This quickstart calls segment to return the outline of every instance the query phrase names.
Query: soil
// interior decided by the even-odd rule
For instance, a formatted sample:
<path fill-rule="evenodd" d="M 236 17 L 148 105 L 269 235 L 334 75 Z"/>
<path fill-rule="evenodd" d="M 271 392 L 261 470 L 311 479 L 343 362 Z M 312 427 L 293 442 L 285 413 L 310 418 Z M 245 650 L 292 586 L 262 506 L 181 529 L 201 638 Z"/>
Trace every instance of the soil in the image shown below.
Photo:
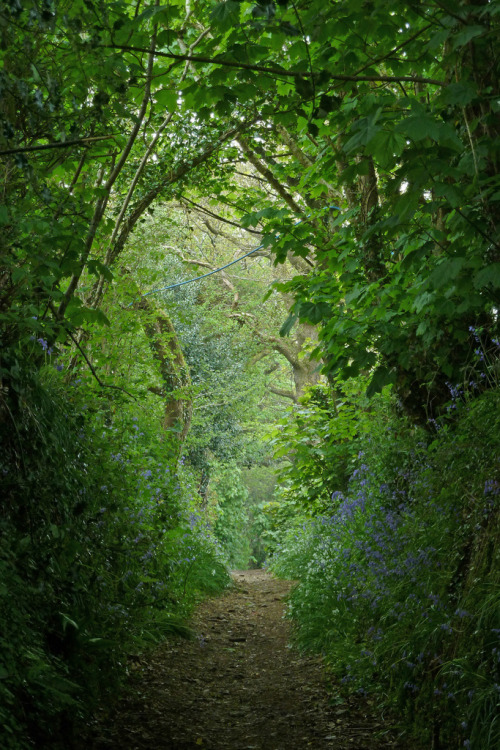
<path fill-rule="evenodd" d="M 207 600 L 198 609 L 191 624 L 196 636 L 192 639 L 168 641 L 143 661 L 135 664 L 131 687 L 109 715 L 102 714 L 85 746 L 97 750 L 294 750 L 309 748 L 313 750 L 378 750 L 402 747 L 387 727 L 374 717 L 374 707 L 367 702 L 345 703 L 328 680 L 320 658 L 303 655 L 289 645 L 290 623 L 283 618 L 284 601 L 294 583 L 275 579 L 263 570 L 233 571 L 234 586 L 220 597 Z"/>

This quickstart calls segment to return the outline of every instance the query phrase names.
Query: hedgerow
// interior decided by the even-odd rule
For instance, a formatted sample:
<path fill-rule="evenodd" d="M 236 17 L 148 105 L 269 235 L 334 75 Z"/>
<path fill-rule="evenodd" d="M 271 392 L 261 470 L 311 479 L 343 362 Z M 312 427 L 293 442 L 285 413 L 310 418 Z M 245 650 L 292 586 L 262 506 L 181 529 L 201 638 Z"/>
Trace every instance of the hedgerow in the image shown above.
<path fill-rule="evenodd" d="M 292 594 L 289 612 L 296 622 L 296 640 L 302 647 L 323 653 L 344 692 L 377 695 L 377 703 L 398 712 L 417 746 L 495 748 L 500 741 L 498 710 L 500 699 L 499 499 L 500 491 L 500 392 L 496 389 L 471 399 L 463 389 L 451 388 L 453 396 L 446 414 L 428 430 L 417 428 L 395 413 L 382 431 L 380 425 L 387 415 L 387 404 L 374 415 L 372 430 L 355 440 L 357 451 L 356 466 L 344 491 L 332 490 L 329 508 L 295 522 L 274 554 L 271 566 L 276 573 L 301 581 Z M 336 421 L 332 418 L 330 428 L 334 433 Z"/>
<path fill-rule="evenodd" d="M 188 633 L 186 619 L 200 593 L 221 591 L 228 579 L 222 555 L 190 496 L 185 479 L 168 463 L 165 436 L 146 412 L 133 408 L 119 391 L 104 395 L 76 376 L 68 382 L 52 363 L 39 370 L 4 358 L 2 403 L 1 438 L 6 449 L 0 459 L 0 479 L 2 486 L 0 584 L 0 745 L 13 750 L 37 746 L 69 746 L 76 728 L 104 696 L 111 694 L 127 673 L 127 655 L 137 653 L 169 633 Z"/>

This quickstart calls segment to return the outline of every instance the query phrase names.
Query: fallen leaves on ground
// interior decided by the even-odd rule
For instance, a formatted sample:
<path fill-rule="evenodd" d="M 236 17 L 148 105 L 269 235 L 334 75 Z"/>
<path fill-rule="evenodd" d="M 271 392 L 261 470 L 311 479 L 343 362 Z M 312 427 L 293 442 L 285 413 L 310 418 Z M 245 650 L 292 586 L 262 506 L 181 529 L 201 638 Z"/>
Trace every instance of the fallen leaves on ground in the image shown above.
<path fill-rule="evenodd" d="M 320 658 L 301 654 L 289 646 L 290 624 L 283 619 L 284 601 L 293 583 L 279 580 L 260 570 L 233 572 L 235 585 L 220 597 L 206 601 L 199 607 L 193 620 L 194 639 L 168 641 L 142 661 L 134 664 L 130 688 L 109 716 L 97 717 L 89 737 L 85 737 L 85 747 L 95 750 L 240 750 L 378 750 L 402 747 L 388 730 L 369 713 L 372 709 L 366 701 L 349 705 L 333 694 Z"/>

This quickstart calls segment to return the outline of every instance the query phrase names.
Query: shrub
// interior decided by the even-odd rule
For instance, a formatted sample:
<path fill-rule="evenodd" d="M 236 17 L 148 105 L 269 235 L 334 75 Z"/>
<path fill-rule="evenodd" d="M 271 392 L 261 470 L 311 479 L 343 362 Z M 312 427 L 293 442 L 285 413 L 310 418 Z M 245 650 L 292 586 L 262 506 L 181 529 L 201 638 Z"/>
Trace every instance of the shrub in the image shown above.
<path fill-rule="evenodd" d="M 356 465 L 345 491 L 332 491 L 329 510 L 290 529 L 272 563 L 276 573 L 301 580 L 290 601 L 290 613 L 297 621 L 296 639 L 304 647 L 322 651 L 347 692 L 376 692 L 380 703 L 405 713 L 406 724 L 424 746 L 440 741 L 443 747 L 495 748 L 500 743 L 500 726 L 497 719 L 500 694 L 499 652 L 500 618 L 498 547 L 499 523 L 500 391 L 494 390 L 475 398 L 456 398 L 432 434 L 413 427 L 394 415 L 383 430 L 379 428 L 383 420 L 375 418 L 372 430 L 353 441 L 358 451 Z"/>
<path fill-rule="evenodd" d="M 221 590 L 229 579 L 219 552 L 201 517 L 192 522 L 193 501 L 178 474 L 167 462 L 168 449 L 157 423 L 131 405 L 119 391 L 97 391 L 77 379 L 68 384 L 52 364 L 40 371 L 17 360 L 4 359 L 0 429 L 3 448 L 0 460 L 0 476 L 3 500 L 0 518 L 0 634 L 0 745 L 17 750 L 33 746 L 68 747 L 76 722 L 88 714 L 103 695 L 113 691 L 126 672 L 127 654 L 140 650 L 170 632 L 186 633 L 185 620 L 200 593 Z"/>

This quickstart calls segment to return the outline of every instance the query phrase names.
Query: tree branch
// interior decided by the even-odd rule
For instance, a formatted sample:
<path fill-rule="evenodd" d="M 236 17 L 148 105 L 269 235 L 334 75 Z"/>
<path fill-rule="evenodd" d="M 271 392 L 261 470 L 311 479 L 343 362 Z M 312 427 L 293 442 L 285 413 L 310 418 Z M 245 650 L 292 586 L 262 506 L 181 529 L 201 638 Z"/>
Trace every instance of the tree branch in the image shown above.
<path fill-rule="evenodd" d="M 227 130 L 219 136 L 216 141 L 208 146 L 205 151 L 198 155 L 193 157 L 189 162 L 184 162 L 174 169 L 170 170 L 166 177 L 164 178 L 142 198 L 131 213 L 123 223 L 121 231 L 115 243 L 112 254 L 109 262 L 113 262 L 122 250 L 129 235 L 138 220 L 157 197 L 165 187 L 178 181 L 192 170 L 206 161 L 223 143 L 232 138 L 239 133 L 251 123 L 248 120 L 236 126 Z"/>
<path fill-rule="evenodd" d="M 313 166 L 315 162 L 300 148 L 290 133 L 286 129 L 285 127 L 278 123 L 276 128 L 282 139 L 292 154 L 302 166 L 308 169 Z M 338 200 L 338 195 L 333 186 L 322 177 L 318 177 L 317 180 L 327 188 L 329 200 Z"/>
<path fill-rule="evenodd" d="M 258 329 L 255 318 L 252 314 L 243 312 L 232 313 L 230 317 L 238 320 L 242 323 L 249 325 L 252 331 L 263 343 L 267 345 L 284 356 L 293 368 L 297 368 L 300 364 L 296 353 L 289 348 L 282 339 L 264 333 Z"/>
<path fill-rule="evenodd" d="M 294 392 L 288 390 L 277 388 L 273 386 L 268 385 L 268 390 L 269 390 L 276 395 L 282 396 L 282 397 L 291 399 L 295 403 L 297 403 L 297 398 Z"/>
<path fill-rule="evenodd" d="M 226 232 L 221 229 L 216 229 L 210 222 L 208 218 L 201 218 L 201 222 L 205 225 L 209 232 L 211 234 L 215 237 L 221 237 L 227 240 L 234 245 L 236 244 L 236 238 L 232 235 Z M 242 253 L 247 253 L 251 251 L 252 245 L 250 245 L 242 243 L 238 243 L 239 248 Z"/>
<path fill-rule="evenodd" d="M 184 201 L 194 206 L 199 210 L 204 213 L 222 222 L 235 227 L 239 229 L 243 229 L 247 232 L 256 235 L 261 238 L 262 232 L 248 228 L 243 227 L 238 223 L 225 218 L 220 215 L 213 212 L 201 205 L 184 196 L 182 196 L 180 201 Z"/>
<path fill-rule="evenodd" d="M 135 124 L 124 148 L 116 164 L 114 164 L 103 188 L 103 195 L 97 201 L 82 252 L 79 260 L 77 272 L 73 274 L 67 289 L 63 296 L 58 309 L 58 317 L 62 318 L 76 289 L 90 254 L 98 227 L 105 213 L 111 191 L 114 184 L 125 164 L 139 132 L 142 126 L 149 102 L 155 49 L 156 43 L 157 26 L 155 24 L 152 40 L 152 48 L 149 52 L 146 81 L 140 109 Z"/>
<path fill-rule="evenodd" d="M 89 144 L 93 142 L 112 139 L 116 137 L 116 134 L 99 136 L 85 137 L 59 142 L 35 146 L 19 147 L 0 151 L 0 156 L 3 156 L 20 153 L 25 153 L 63 148 L 65 148 L 76 145 Z"/>
<path fill-rule="evenodd" d="M 135 401 L 138 399 L 132 394 L 123 388 L 119 386 L 104 383 L 100 378 L 97 373 L 94 367 L 83 349 L 78 341 L 69 330 L 68 332 L 69 336 L 77 348 L 84 359 L 90 370 L 93 376 L 99 385 L 100 387 L 118 390 L 123 392 Z"/>
<path fill-rule="evenodd" d="M 306 70 L 302 71 L 290 71 L 279 68 L 274 68 L 247 63 L 195 55 L 187 55 L 156 51 L 156 56 L 179 61 L 197 62 L 253 71 L 277 76 L 292 77 L 309 77 L 317 75 Z M 330 80 L 350 82 L 405 82 L 420 83 L 439 86 L 447 85 L 445 81 L 419 76 L 387 76 L 330 74 Z M 96 45 L 102 48 L 116 49 L 127 52 L 151 53 L 150 49 L 125 45 Z"/>
<path fill-rule="evenodd" d="M 283 199 L 293 212 L 304 217 L 304 211 L 274 175 L 269 168 L 260 161 L 246 140 L 241 136 L 236 139 L 241 146 L 247 159 L 266 180 L 269 184 Z"/>
<path fill-rule="evenodd" d="M 233 298 L 232 309 L 236 309 L 238 305 L 239 299 L 239 294 L 237 290 L 225 273 L 222 271 L 220 271 L 219 276 L 222 282 L 233 294 Z M 214 270 L 213 265 L 206 261 L 195 259 L 190 258 L 186 258 L 181 254 L 179 254 L 180 259 L 184 262 L 193 265 L 209 269 L 210 270 Z"/>

